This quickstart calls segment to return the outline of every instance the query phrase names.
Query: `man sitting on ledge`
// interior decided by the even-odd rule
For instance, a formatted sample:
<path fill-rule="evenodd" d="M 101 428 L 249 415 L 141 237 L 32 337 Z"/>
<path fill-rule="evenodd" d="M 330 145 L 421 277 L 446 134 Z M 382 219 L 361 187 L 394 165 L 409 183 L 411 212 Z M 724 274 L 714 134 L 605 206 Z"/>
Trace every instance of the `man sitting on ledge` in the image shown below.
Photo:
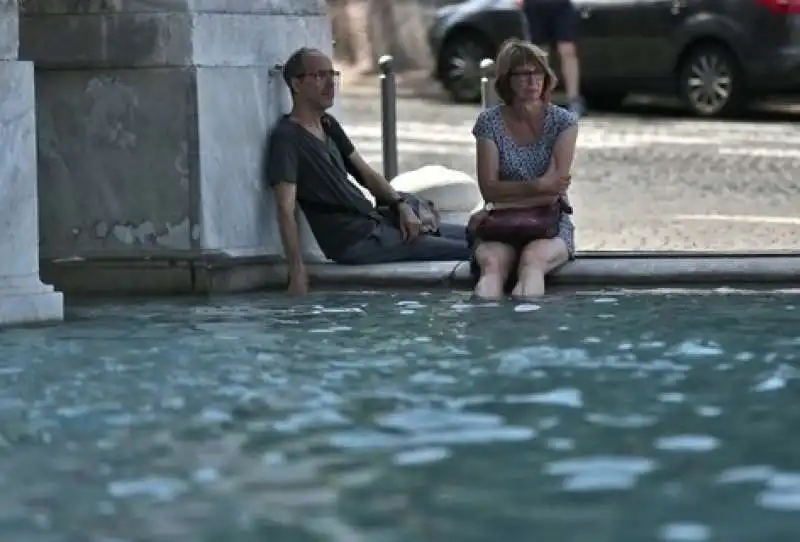
<path fill-rule="evenodd" d="M 318 49 L 301 48 L 290 56 L 283 68 L 283 78 L 291 90 L 293 110 L 279 120 L 270 137 L 265 168 L 267 180 L 275 189 L 280 233 L 289 268 L 289 293 L 304 294 L 308 291 L 308 280 L 300 249 L 295 207 L 298 202 L 324 255 L 337 263 L 350 265 L 411 261 L 467 260 L 470 255 L 464 226 L 441 224 L 434 235 L 423 231 L 421 220 L 411 204 L 393 189 L 389 182 L 366 163 L 335 118 L 326 112 L 333 105 L 339 72 L 334 71 L 331 60 Z M 380 203 L 388 207 L 389 212 L 381 213 L 348 178 L 348 168 Z"/>

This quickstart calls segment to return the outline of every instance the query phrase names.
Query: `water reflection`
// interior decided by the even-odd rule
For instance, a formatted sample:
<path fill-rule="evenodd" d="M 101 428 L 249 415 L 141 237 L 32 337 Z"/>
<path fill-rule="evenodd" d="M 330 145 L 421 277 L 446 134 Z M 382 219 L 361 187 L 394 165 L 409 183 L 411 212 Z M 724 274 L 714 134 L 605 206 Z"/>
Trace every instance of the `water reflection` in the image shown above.
<path fill-rule="evenodd" d="M 796 316 L 798 293 L 744 295 L 731 291 L 699 296 L 664 291 L 659 295 L 611 294 L 548 298 L 536 303 L 477 304 L 458 294 L 318 294 L 299 304 L 281 297 L 77 308 L 64 326 L 0 332 L 0 481 L 0 539 L 25 541 L 118 540 L 464 541 L 541 540 L 686 541 L 787 541 L 800 531 L 800 439 L 793 432 L 800 421 L 796 400 L 800 330 Z"/>

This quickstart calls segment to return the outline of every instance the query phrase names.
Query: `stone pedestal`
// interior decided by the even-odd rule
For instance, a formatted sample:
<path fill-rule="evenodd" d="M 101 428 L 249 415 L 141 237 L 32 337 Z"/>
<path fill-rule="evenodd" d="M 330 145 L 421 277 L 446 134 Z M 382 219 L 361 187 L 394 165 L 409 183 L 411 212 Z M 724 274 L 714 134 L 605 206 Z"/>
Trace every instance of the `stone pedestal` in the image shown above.
<path fill-rule="evenodd" d="M 63 298 L 52 287 L 42 284 L 39 279 L 37 201 L 36 143 L 34 103 L 34 73 L 32 63 L 16 61 L 17 1 L 0 0 L 0 325 L 59 320 L 63 319 Z"/>
<path fill-rule="evenodd" d="M 117 293 L 171 293 L 213 289 L 207 276 L 211 266 L 233 274 L 239 265 L 251 268 L 234 279 L 211 281 L 231 291 L 258 288 L 262 279 L 257 266 L 283 256 L 271 192 L 262 182 L 265 140 L 271 127 L 289 105 L 281 74 L 273 68 L 301 45 L 332 51 L 332 38 L 324 0 L 105 0 L 101 1 L 25 0 L 20 29 L 20 57 L 36 62 L 37 107 L 43 274 L 66 291 Z M 321 259 L 321 253 L 306 227 L 304 241 L 308 259 Z"/>

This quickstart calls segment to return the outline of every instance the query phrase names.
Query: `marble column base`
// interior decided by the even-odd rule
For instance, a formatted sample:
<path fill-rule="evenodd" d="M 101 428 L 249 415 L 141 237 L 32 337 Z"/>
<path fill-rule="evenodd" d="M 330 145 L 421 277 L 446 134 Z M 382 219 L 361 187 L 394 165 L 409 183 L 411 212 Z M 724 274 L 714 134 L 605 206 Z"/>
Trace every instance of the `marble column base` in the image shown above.
<path fill-rule="evenodd" d="M 42 284 L 39 278 L 37 199 L 37 166 L 34 100 L 34 74 L 32 62 L 0 61 L 0 325 L 28 323 L 63 319 L 63 297 L 49 286 Z"/>
<path fill-rule="evenodd" d="M 52 286 L 41 283 L 37 274 L 33 275 L 4 277 L 0 275 L 0 326 L 63 320 L 64 305 L 62 293 L 54 291 Z"/>

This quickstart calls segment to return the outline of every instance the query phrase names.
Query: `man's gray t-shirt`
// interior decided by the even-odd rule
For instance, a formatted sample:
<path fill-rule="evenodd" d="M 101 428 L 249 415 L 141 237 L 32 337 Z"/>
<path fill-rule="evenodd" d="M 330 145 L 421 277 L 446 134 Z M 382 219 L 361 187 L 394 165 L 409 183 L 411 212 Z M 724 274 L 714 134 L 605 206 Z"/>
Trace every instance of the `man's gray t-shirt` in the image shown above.
<path fill-rule="evenodd" d="M 330 135 L 325 143 L 287 116 L 280 119 L 269 138 L 267 160 L 265 171 L 267 181 L 272 187 L 282 182 L 296 184 L 297 200 L 307 219 L 315 237 L 326 257 L 335 261 L 348 248 L 372 234 L 381 219 L 374 206 L 349 179 L 342 154 L 348 158 L 356 149 L 334 117 L 328 116 L 330 132 L 336 131 L 337 139 L 343 147 L 341 152 Z"/>

